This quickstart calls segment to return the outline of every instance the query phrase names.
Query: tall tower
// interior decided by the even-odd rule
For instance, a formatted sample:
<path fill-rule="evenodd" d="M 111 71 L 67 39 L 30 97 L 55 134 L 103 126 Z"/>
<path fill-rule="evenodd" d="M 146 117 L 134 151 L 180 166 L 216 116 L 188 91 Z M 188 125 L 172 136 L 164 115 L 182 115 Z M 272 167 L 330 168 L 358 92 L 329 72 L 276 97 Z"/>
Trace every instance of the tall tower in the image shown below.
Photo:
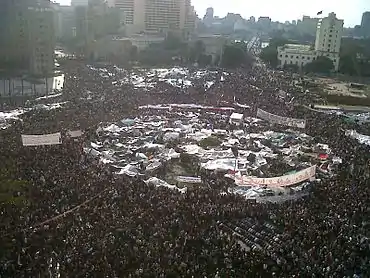
<path fill-rule="evenodd" d="M 335 13 L 330 13 L 329 16 L 319 20 L 317 27 L 315 46 L 315 50 L 318 56 L 325 56 L 332 60 L 336 71 L 338 70 L 339 66 L 341 40 L 343 32 L 343 20 L 337 19 Z"/>
<path fill-rule="evenodd" d="M 366 37 L 370 37 L 370 12 L 368 11 L 369 12 L 364 12 L 362 16 L 361 26 L 362 34 Z"/>
<path fill-rule="evenodd" d="M 341 39 L 343 32 L 343 20 L 336 19 L 336 13 L 330 13 L 329 16 L 322 19 L 318 23 L 316 34 L 315 49 L 316 51 L 334 53 L 339 53 L 341 44 Z"/>

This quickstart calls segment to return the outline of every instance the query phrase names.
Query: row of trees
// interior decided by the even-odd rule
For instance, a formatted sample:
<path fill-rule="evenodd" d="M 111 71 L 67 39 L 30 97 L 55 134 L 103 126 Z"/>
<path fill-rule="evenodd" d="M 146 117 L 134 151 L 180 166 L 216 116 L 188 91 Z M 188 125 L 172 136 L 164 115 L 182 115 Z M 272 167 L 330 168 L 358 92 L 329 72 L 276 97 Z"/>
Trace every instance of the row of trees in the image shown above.
<path fill-rule="evenodd" d="M 196 63 L 201 66 L 213 66 L 232 67 L 251 66 L 254 60 L 247 50 L 246 44 L 242 43 L 220 45 L 219 55 L 212 55 L 207 52 L 204 42 L 200 40 L 193 42 L 184 42 L 175 36 L 170 35 L 163 41 L 165 42 L 151 45 L 146 49 L 139 52 L 137 48 L 134 45 L 131 49 L 128 62 L 138 62 L 141 64 L 153 66 L 158 65 L 185 64 L 194 64 Z"/>

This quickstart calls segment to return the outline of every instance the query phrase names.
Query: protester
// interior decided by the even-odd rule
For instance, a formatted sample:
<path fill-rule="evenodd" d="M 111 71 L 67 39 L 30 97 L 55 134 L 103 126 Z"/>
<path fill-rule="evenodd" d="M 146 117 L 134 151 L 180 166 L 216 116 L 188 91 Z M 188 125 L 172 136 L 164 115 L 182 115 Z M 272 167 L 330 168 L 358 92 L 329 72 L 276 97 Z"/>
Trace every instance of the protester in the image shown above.
<path fill-rule="evenodd" d="M 116 84 L 129 74 L 109 65 L 103 70 L 75 62 L 65 66 L 65 85 L 61 96 L 52 101 L 66 102 L 61 109 L 37 110 L 24 114 L 22 120 L 1 132 L 0 167 L 8 179 L 26 182 L 22 191 L 14 192 L 17 202 L 9 202 L 1 204 L 0 277 L 35 277 L 51 275 L 66 277 L 370 277 L 368 209 L 370 166 L 369 147 L 344 134 L 345 129 L 358 126 L 345 123 L 339 115 L 324 115 L 301 106 L 310 104 L 312 99 L 298 90 L 291 75 L 258 67 L 245 71 L 231 71 L 223 80 L 219 79 L 206 91 L 203 86 L 205 79 L 199 78 L 188 88 L 174 87 L 160 80 L 152 88 L 136 88 L 131 84 Z M 248 202 L 239 195 L 221 194 L 227 187 L 226 180 L 216 174 L 202 174 L 205 186 L 192 187 L 185 193 L 145 184 L 139 177 L 113 176 L 102 163 L 82 151 L 82 144 L 68 138 L 62 145 L 34 147 L 21 146 L 20 134 L 43 134 L 69 130 L 83 129 L 84 135 L 80 140 L 91 141 L 98 136 L 96 131 L 102 123 L 116 121 L 126 117 L 156 113 L 137 109 L 139 105 L 174 103 L 190 103 L 210 105 L 234 105 L 234 101 L 251 107 L 243 111 L 246 116 L 255 116 L 259 108 L 276 115 L 307 120 L 305 132 L 320 142 L 328 142 L 334 153 L 341 157 L 343 162 L 336 176 L 324 179 L 314 187 L 308 196 L 281 204 Z M 227 124 L 220 122 L 211 125 L 221 128 Z M 278 96 L 279 89 L 287 93 L 284 97 Z"/>

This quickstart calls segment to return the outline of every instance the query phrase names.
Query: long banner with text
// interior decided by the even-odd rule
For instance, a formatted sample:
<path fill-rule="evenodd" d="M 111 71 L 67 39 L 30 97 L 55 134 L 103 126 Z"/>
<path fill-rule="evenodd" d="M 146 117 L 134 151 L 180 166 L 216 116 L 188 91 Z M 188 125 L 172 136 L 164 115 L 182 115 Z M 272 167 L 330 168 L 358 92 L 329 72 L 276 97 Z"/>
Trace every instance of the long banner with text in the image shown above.
<path fill-rule="evenodd" d="M 316 166 L 312 166 L 310 167 L 292 174 L 287 175 L 278 177 L 268 178 L 263 178 L 251 177 L 247 176 L 235 177 L 235 183 L 240 186 L 244 185 L 245 186 L 249 185 L 250 186 L 261 186 L 280 187 L 284 187 L 296 184 L 315 177 L 316 173 Z"/>
<path fill-rule="evenodd" d="M 304 119 L 300 119 L 290 118 L 280 116 L 269 113 L 261 109 L 258 109 L 257 112 L 257 117 L 268 121 L 272 123 L 289 126 L 291 127 L 304 128 L 305 128 L 306 124 L 306 122 Z"/>
<path fill-rule="evenodd" d="M 51 134 L 35 135 L 21 135 L 23 146 L 33 146 L 52 145 L 57 145 L 62 143 L 61 134 L 60 132 Z"/>

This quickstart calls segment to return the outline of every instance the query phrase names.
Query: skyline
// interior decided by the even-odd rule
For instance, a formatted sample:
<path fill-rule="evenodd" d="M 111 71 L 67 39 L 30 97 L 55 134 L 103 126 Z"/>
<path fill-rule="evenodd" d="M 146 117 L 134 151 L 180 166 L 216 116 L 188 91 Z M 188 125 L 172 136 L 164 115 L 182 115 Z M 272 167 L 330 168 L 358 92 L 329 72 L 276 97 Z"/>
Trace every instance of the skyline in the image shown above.
<path fill-rule="evenodd" d="M 304 15 L 315 17 L 317 13 L 322 10 L 323 12 L 323 16 L 327 16 L 331 12 L 336 13 L 337 17 L 344 20 L 344 27 L 353 27 L 356 25 L 360 25 L 363 12 L 370 11 L 370 0 L 344 0 L 338 3 L 338 0 L 328 0 L 324 1 L 320 0 L 300 1 L 298 6 L 296 0 L 282 0 L 278 1 L 274 0 L 260 0 L 257 2 L 248 2 L 247 5 L 245 0 L 230 0 L 225 3 L 225 1 L 219 0 L 191 0 L 199 17 L 203 18 L 205 12 L 208 7 L 213 7 L 215 16 L 223 17 L 227 15 L 227 13 L 239 13 L 243 18 L 247 19 L 253 15 L 256 19 L 261 16 L 268 16 L 274 21 L 282 22 L 302 19 L 303 14 Z M 62 5 L 70 5 L 71 0 L 54 0 Z"/>

